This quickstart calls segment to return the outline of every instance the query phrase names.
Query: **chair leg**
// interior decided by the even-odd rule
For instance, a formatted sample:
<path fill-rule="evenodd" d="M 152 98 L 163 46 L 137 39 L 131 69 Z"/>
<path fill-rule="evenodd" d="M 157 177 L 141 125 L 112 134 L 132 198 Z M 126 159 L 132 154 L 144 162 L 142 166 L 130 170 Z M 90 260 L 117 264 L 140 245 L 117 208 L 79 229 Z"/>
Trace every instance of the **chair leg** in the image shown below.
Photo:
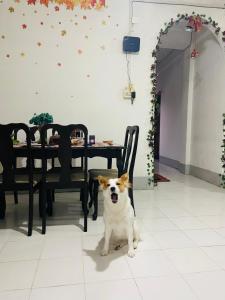
<path fill-rule="evenodd" d="M 94 220 L 96 220 L 98 215 L 98 190 L 99 184 L 97 180 L 94 180 L 93 196 L 94 210 L 94 212 L 92 218 Z"/>
<path fill-rule="evenodd" d="M 84 213 L 84 232 L 87 232 L 87 221 L 88 211 L 87 207 L 88 199 L 88 185 L 85 185 L 85 186 L 83 190 L 83 194 L 84 198 L 83 196 L 82 202 Z"/>
<path fill-rule="evenodd" d="M 51 190 L 47 190 L 47 212 L 48 216 L 52 216 L 53 215 L 53 211 L 52 196 L 52 192 Z"/>
<path fill-rule="evenodd" d="M 17 204 L 18 204 L 18 192 L 16 191 L 14 191 L 14 203 Z"/>
<path fill-rule="evenodd" d="M 94 181 L 91 179 L 89 179 L 89 184 L 88 184 L 90 199 L 89 204 L 89 208 L 91 208 L 93 204 L 93 189 Z"/>
<path fill-rule="evenodd" d="M 42 218 L 42 192 L 40 187 L 39 190 L 39 217 Z"/>
<path fill-rule="evenodd" d="M 33 192 L 31 189 L 29 192 L 29 209 L 28 224 L 28 236 L 31 236 L 32 235 L 33 221 Z"/>
<path fill-rule="evenodd" d="M 52 200 L 52 202 L 55 202 L 55 190 L 52 190 L 52 196 L 51 194 Z"/>
<path fill-rule="evenodd" d="M 46 232 L 46 191 L 43 186 L 40 188 L 41 196 L 41 205 L 42 213 L 41 211 L 42 219 L 42 234 L 45 234 Z"/>
<path fill-rule="evenodd" d="M 2 191 L 0 191 L 0 219 L 4 219 L 5 218 L 6 204 L 5 193 Z"/>

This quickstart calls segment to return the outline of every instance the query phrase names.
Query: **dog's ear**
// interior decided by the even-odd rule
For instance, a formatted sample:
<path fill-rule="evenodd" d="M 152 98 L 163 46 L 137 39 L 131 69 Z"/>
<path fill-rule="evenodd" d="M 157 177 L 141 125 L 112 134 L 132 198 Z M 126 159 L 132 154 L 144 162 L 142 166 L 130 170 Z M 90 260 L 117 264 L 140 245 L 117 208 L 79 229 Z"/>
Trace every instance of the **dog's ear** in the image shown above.
<path fill-rule="evenodd" d="M 107 177 L 99 176 L 98 177 L 99 185 L 103 187 L 103 188 L 107 188 L 108 182 L 108 178 Z"/>
<path fill-rule="evenodd" d="M 128 183 L 129 182 L 129 178 L 128 173 L 124 173 L 120 178 L 121 181 L 125 183 Z"/>

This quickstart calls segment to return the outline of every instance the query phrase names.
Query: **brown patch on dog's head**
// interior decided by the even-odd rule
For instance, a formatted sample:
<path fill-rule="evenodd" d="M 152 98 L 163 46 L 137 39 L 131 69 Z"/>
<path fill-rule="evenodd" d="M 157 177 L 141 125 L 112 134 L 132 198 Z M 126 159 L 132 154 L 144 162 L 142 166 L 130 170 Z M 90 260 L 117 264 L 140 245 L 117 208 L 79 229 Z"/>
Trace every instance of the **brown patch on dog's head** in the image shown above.
<path fill-rule="evenodd" d="M 107 189 L 109 183 L 109 179 L 106 177 L 102 176 L 98 176 L 99 185 L 104 189 Z"/>
<path fill-rule="evenodd" d="M 120 192 L 124 192 L 125 189 L 130 187 L 129 178 L 128 174 L 126 173 L 124 174 L 118 179 L 117 184 L 120 190 Z"/>

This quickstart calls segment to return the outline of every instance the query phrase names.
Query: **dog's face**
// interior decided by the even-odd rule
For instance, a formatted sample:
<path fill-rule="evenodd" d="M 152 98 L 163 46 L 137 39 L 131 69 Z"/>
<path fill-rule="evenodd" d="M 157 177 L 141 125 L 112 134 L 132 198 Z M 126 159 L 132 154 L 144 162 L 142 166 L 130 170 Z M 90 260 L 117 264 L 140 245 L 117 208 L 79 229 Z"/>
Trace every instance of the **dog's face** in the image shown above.
<path fill-rule="evenodd" d="M 122 194 L 127 193 L 127 189 L 129 186 L 129 181 L 128 174 L 126 173 L 119 178 L 114 179 L 110 179 L 106 177 L 100 176 L 98 176 L 99 183 L 103 191 L 104 197 L 106 199 L 112 203 L 114 204 L 118 203 L 120 198 L 119 196 Z"/>

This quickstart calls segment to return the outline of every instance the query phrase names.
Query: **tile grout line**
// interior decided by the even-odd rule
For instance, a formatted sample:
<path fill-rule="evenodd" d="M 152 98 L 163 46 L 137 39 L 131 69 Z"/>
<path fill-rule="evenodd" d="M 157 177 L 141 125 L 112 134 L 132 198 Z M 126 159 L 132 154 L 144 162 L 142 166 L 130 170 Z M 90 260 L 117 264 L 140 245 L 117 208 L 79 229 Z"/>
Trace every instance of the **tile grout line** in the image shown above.
<path fill-rule="evenodd" d="M 28 300 L 32 299 L 31 298 L 32 291 L 33 289 L 34 281 L 35 281 L 38 269 L 41 257 L 41 256 L 43 252 L 44 247 L 46 243 L 46 239 L 44 237 L 43 241 L 42 248 L 40 252 L 39 257 L 37 261 L 37 265 L 35 270 L 34 275 L 32 282 L 30 291 L 29 295 L 29 299 Z"/>

